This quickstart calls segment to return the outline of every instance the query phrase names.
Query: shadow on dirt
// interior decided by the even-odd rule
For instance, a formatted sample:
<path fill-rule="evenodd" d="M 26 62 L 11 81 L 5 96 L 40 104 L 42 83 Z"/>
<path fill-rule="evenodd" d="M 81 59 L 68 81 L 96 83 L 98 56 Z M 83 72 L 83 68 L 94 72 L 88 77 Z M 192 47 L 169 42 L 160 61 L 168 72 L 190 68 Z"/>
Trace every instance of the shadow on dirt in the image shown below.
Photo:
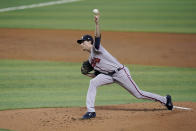
<path fill-rule="evenodd" d="M 138 109 L 140 108 L 130 109 L 125 108 L 113 107 L 96 107 L 96 110 L 105 110 L 118 111 L 135 111 L 133 112 L 138 111 L 145 111 L 143 112 L 152 111 L 163 111 L 168 109 L 165 108 L 155 108 L 151 109 L 143 108 Z"/>

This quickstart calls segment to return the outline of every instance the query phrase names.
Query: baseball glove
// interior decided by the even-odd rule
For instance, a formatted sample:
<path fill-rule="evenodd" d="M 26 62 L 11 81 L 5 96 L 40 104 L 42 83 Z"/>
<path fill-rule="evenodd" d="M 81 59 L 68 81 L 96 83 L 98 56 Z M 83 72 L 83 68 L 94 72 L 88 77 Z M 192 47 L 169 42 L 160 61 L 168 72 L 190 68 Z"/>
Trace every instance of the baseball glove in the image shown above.
<path fill-rule="evenodd" d="M 91 65 L 88 60 L 87 60 L 83 62 L 81 69 L 81 73 L 85 75 L 92 71 L 94 69 Z"/>
<path fill-rule="evenodd" d="M 96 70 L 94 70 L 94 75 L 96 76 L 100 74 L 102 73 Z"/>

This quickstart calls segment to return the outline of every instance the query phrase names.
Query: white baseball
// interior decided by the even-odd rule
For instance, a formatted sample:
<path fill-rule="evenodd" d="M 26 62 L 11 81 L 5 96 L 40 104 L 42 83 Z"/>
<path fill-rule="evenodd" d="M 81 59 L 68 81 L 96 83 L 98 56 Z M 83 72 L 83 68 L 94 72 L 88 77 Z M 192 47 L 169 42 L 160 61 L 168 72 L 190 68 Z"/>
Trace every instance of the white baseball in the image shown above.
<path fill-rule="evenodd" d="M 93 13 L 96 15 L 100 14 L 99 13 L 99 10 L 97 9 L 93 9 Z"/>

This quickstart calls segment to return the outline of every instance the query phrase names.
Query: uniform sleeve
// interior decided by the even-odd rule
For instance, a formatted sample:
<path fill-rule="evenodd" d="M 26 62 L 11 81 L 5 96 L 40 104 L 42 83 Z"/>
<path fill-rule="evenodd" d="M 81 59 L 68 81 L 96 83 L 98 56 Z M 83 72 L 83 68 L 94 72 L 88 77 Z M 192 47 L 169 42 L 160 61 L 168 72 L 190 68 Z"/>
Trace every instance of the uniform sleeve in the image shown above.
<path fill-rule="evenodd" d="M 94 47 L 98 50 L 99 50 L 101 38 L 101 36 L 99 37 L 95 37 L 95 42 Z"/>

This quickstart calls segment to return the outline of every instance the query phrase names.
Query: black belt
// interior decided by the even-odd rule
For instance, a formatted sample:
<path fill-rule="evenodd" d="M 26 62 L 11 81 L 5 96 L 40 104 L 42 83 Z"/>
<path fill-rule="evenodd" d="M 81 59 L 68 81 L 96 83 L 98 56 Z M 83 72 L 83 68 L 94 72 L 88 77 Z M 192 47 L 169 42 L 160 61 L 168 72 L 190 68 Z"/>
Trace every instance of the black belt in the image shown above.
<path fill-rule="evenodd" d="M 118 68 L 118 69 L 111 72 L 109 72 L 106 74 L 112 76 L 118 71 L 119 71 L 125 67 L 123 66 L 122 68 Z"/>

